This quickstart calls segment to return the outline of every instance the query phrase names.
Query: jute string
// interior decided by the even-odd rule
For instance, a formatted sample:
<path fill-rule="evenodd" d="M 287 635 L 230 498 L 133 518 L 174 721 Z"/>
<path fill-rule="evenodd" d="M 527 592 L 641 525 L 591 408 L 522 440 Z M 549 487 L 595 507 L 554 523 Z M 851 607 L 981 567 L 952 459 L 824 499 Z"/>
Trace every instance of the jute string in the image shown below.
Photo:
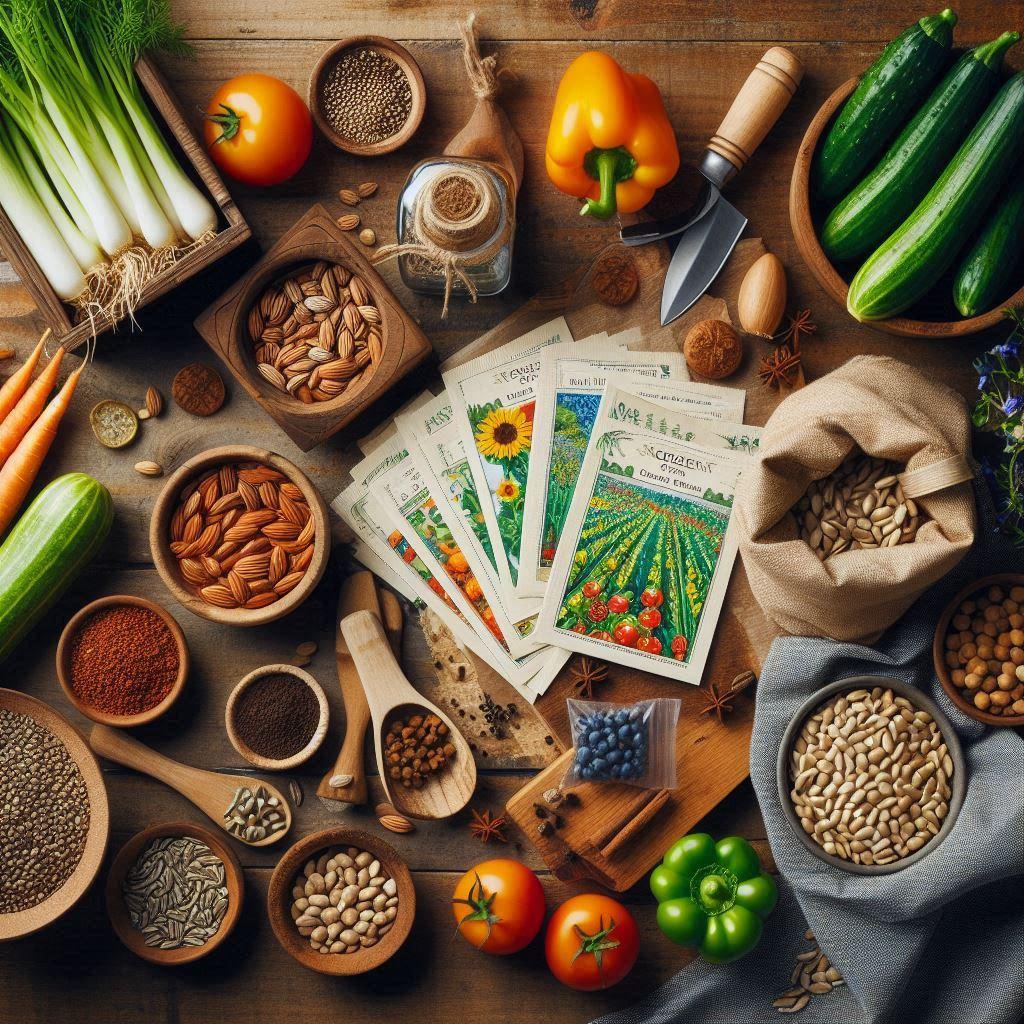
<path fill-rule="evenodd" d="M 472 303 L 477 301 L 477 287 L 466 272 L 466 251 L 473 250 L 473 264 L 488 262 L 499 252 L 507 240 L 508 231 L 495 236 L 494 229 L 501 220 L 500 198 L 493 182 L 486 172 L 467 164 L 450 171 L 437 174 L 424 188 L 417 198 L 411 233 L 416 241 L 400 242 L 380 247 L 371 259 L 374 264 L 405 256 L 421 261 L 445 279 L 442 319 L 447 317 L 452 289 L 458 280 L 465 288 Z M 459 29 L 463 45 L 464 66 L 474 95 L 478 100 L 489 100 L 496 95 L 502 73 L 494 56 L 481 57 L 475 26 L 475 13 L 471 13 Z M 476 192 L 476 202 L 460 216 L 447 205 L 443 189 L 452 187 L 453 182 Z M 492 243 L 481 251 L 480 244 L 493 236 Z"/>

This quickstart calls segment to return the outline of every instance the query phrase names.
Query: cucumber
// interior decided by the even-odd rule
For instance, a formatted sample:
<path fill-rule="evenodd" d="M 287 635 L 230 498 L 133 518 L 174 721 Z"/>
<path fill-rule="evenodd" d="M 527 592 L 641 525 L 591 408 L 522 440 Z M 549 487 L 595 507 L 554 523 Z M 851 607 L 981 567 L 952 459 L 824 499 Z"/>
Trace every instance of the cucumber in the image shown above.
<path fill-rule="evenodd" d="M 993 308 L 999 302 L 1006 298 L 1024 250 L 1024 167 L 1018 167 L 1016 179 L 997 202 L 980 234 L 960 264 L 955 277 L 953 290 L 955 306 L 964 317 L 972 317 Z"/>
<path fill-rule="evenodd" d="M 947 8 L 939 14 L 923 18 L 892 41 L 864 74 L 855 90 L 845 103 L 816 155 L 812 175 L 813 188 L 820 201 L 832 206 L 849 191 L 875 161 L 910 115 L 920 104 L 948 64 L 956 14 Z"/>
<path fill-rule="evenodd" d="M 821 230 L 821 243 L 830 260 L 841 262 L 862 258 L 879 246 L 913 210 L 971 129 L 1000 84 L 999 71 L 1004 53 L 1021 38 L 1018 32 L 1006 32 L 997 39 L 967 52 L 938 86 L 874 168 L 830 213 Z"/>
<path fill-rule="evenodd" d="M 1017 73 L 1007 80 L 972 131 L 923 200 L 893 234 L 861 266 L 850 285 L 847 304 L 850 313 L 860 321 L 881 320 L 898 314 L 923 296 L 954 261 L 964 239 L 971 236 L 1024 151 L 1024 73 Z"/>
<path fill-rule="evenodd" d="M 5 660 L 26 633 L 41 617 L 96 554 L 108 534 L 113 519 L 113 506 L 110 494 L 102 484 L 83 473 L 71 473 L 59 477 L 42 490 L 11 530 L 0 548 L 0 661 Z"/>

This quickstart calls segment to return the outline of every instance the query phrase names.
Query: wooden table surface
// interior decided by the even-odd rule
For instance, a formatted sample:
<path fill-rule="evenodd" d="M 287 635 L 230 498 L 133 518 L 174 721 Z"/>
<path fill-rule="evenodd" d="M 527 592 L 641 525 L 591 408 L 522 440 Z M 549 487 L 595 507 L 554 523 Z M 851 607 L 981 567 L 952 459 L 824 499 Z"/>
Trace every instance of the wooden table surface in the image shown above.
<path fill-rule="evenodd" d="M 807 376 L 816 377 L 858 352 L 897 354 L 970 395 L 975 384 L 970 361 L 993 336 L 949 343 L 900 340 L 854 323 L 828 301 L 799 261 L 788 226 L 787 193 L 794 153 L 811 115 L 836 85 L 872 61 L 882 44 L 928 10 L 917 3 L 732 0 L 623 2 L 619 0 L 480 0 L 475 6 L 484 47 L 512 72 L 503 101 L 526 149 L 526 181 L 520 198 L 515 284 L 505 295 L 471 305 L 457 302 L 448 321 L 439 320 L 439 303 L 408 294 L 391 266 L 384 271 L 409 311 L 423 324 L 440 360 L 499 321 L 534 291 L 562 277 L 609 240 L 613 230 L 582 220 L 573 201 L 554 190 L 543 173 L 543 146 L 554 89 L 566 64 L 586 47 L 607 49 L 628 69 L 649 74 L 662 88 L 685 161 L 693 161 L 766 46 L 784 42 L 805 62 L 806 76 L 795 100 L 730 191 L 730 198 L 788 267 L 793 307 L 810 306 L 820 329 L 806 348 Z M 369 977 L 331 980 L 302 970 L 275 943 L 263 905 L 276 852 L 238 848 L 246 873 L 246 903 L 237 932 L 214 956 L 188 967 L 162 971 L 131 956 L 112 935 L 97 884 L 61 922 L 34 937 L 0 947 L 0 1022 L 224 1022 L 301 1022 L 335 1011 L 352 1020 L 411 1020 L 458 1014 L 467 1022 L 554 1020 L 580 1023 L 634 1001 L 674 974 L 687 958 L 655 930 L 650 897 L 641 888 L 624 898 L 637 912 L 644 948 L 629 981 L 604 994 L 582 995 L 563 988 L 548 975 L 538 943 L 517 958 L 488 958 L 453 940 L 448 898 L 459 874 L 489 853 L 458 822 L 433 825 L 392 839 L 413 870 L 419 897 L 416 925 L 402 953 Z M 301 454 L 233 381 L 224 411 L 204 421 L 175 409 L 143 426 L 140 439 L 126 452 L 100 449 L 87 425 L 88 408 L 102 397 L 122 398 L 138 407 L 150 383 L 169 393 L 173 372 L 196 357 L 214 360 L 190 326 L 194 316 L 255 258 L 255 244 L 142 314 L 142 333 L 102 340 L 43 476 L 81 469 L 101 479 L 114 493 L 117 520 L 106 552 L 5 666 L 4 681 L 49 701 L 79 723 L 54 678 L 54 650 L 59 629 L 75 609 L 98 593 L 130 592 L 161 599 L 178 616 L 192 649 L 193 671 L 181 708 L 140 736 L 172 756 L 210 769 L 246 770 L 223 732 L 223 701 L 235 681 L 252 667 L 289 656 L 297 642 L 315 637 L 322 646 L 311 668 L 331 695 L 335 713 L 327 745 L 335 750 L 343 729 L 331 650 L 338 568 L 302 610 L 278 625 L 240 633 L 222 629 L 177 608 L 152 569 L 147 540 L 149 512 L 159 483 L 133 473 L 134 461 L 151 458 L 169 469 L 207 446 L 234 441 L 259 442 L 300 463 L 331 500 L 347 480 L 347 469 L 358 457 L 353 440 L 389 412 L 386 408 L 309 454 Z M 341 213 L 335 194 L 343 186 L 374 179 L 381 191 L 358 211 L 383 241 L 392 240 L 394 200 L 411 164 L 440 150 L 468 116 L 472 101 L 462 70 L 455 25 L 468 6 L 448 0 L 290 0 L 285 5 L 239 0 L 172 0 L 196 48 L 193 58 L 159 60 L 193 119 L 220 81 L 251 69 L 281 76 L 305 95 L 309 71 L 329 43 L 352 34 L 385 33 L 406 43 L 422 67 L 429 98 L 423 127 L 403 151 L 369 162 L 346 157 L 318 138 L 308 164 L 292 182 L 270 191 L 229 186 L 264 248 L 315 201 Z M 157 783 L 120 769 L 108 768 L 113 853 L 134 832 L 158 820 L 200 817 L 183 799 Z M 957 38 L 976 43 L 1022 23 L 1022 0 L 963 0 Z M 22 355 L 38 335 L 39 323 L 22 289 L 0 273 L 2 331 Z M 752 790 L 744 784 L 708 818 L 707 830 L 764 838 Z M 329 759 L 326 753 L 298 775 L 307 797 L 298 810 L 292 840 L 334 822 L 312 793 Z M 526 770 L 483 765 L 475 806 L 499 809 L 524 779 Z M 428 683 L 430 670 L 419 629 L 407 624 L 406 664 L 415 680 Z M 538 870 L 543 867 L 525 837 L 513 835 L 508 851 Z M 693 184 L 686 172 L 654 209 L 669 210 Z M 430 370 L 395 394 L 390 407 L 437 377 Z M 550 904 L 567 895 L 567 887 L 541 873 Z M 379 828 L 366 811 L 345 815 L 354 824 Z"/>

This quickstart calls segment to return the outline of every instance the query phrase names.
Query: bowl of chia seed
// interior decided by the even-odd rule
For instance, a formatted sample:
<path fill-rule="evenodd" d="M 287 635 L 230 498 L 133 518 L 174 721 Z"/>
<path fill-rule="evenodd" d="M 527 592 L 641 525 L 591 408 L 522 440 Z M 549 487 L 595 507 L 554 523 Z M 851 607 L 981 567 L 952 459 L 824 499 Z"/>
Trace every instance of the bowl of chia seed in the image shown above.
<path fill-rule="evenodd" d="M 0 941 L 20 938 L 52 923 L 78 901 L 94 880 L 105 851 L 109 830 L 109 816 L 106 790 L 98 762 L 81 736 L 62 715 L 45 703 L 20 692 L 0 688 L 0 850 Z"/>
<path fill-rule="evenodd" d="M 380 36 L 365 35 L 346 38 L 333 45 L 319 60 L 310 78 L 309 105 L 315 123 L 328 140 L 341 150 L 358 156 L 376 156 L 394 151 L 410 139 L 422 120 L 426 102 L 426 90 L 421 71 L 411 54 L 397 42 Z"/>

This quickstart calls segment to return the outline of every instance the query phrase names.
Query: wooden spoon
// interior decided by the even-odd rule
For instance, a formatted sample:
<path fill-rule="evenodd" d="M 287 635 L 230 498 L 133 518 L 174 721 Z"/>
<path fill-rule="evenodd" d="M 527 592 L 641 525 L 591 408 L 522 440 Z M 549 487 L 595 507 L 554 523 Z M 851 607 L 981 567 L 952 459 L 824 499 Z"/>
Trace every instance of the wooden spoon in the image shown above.
<path fill-rule="evenodd" d="M 365 735 L 370 721 L 370 714 L 364 690 L 340 629 L 340 621 L 357 610 L 365 609 L 384 619 L 393 650 L 400 649 L 402 629 L 402 611 L 397 599 L 388 591 L 378 592 L 372 572 L 362 571 L 350 575 L 342 585 L 338 601 L 336 644 L 336 662 L 346 715 L 345 738 L 334 765 L 321 779 L 316 795 L 340 805 L 327 807 L 333 811 L 341 811 L 348 804 L 366 804 L 367 788 L 364 760 Z M 339 778 L 347 780 L 343 785 L 332 785 L 330 780 Z"/>
<path fill-rule="evenodd" d="M 251 846 L 258 847 L 269 846 L 284 837 L 291 827 L 292 813 L 287 800 L 274 786 L 261 780 L 244 776 L 208 771 L 185 765 L 168 758 L 118 730 L 105 725 L 96 724 L 89 735 L 89 745 L 95 753 L 109 760 L 151 776 L 179 792 L 234 838 Z M 285 819 L 285 827 L 257 841 L 247 841 L 240 835 L 228 831 L 224 815 L 234 801 L 236 790 L 242 787 L 254 790 L 259 785 L 280 802 L 279 809 Z"/>
<path fill-rule="evenodd" d="M 365 690 L 372 718 L 378 771 L 390 801 L 401 815 L 423 819 L 445 818 L 460 812 L 472 797 L 476 783 L 476 766 L 466 740 L 446 715 L 416 691 L 405 676 L 390 647 L 380 620 L 368 611 L 357 611 L 341 621 L 341 629 Z M 456 757 L 440 771 L 430 774 L 420 790 L 392 785 L 384 761 L 384 737 L 387 725 L 393 718 L 417 713 L 436 715 L 448 727 L 451 741 L 456 749 Z"/>

